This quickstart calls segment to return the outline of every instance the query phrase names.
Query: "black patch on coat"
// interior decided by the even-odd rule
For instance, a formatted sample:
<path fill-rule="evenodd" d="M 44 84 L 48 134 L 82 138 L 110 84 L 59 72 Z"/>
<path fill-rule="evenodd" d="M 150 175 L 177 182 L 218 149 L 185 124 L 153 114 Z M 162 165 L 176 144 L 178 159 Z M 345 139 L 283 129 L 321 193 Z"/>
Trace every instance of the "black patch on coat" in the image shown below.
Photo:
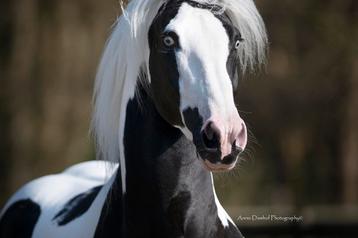
<path fill-rule="evenodd" d="M 193 143 L 195 144 L 197 152 L 203 160 L 207 160 L 213 163 L 221 162 L 221 152 L 220 150 L 212 151 L 206 150 L 205 147 L 201 134 L 201 129 L 203 125 L 203 120 L 197 108 L 189 108 L 183 111 L 183 116 L 188 129 L 192 132 L 193 136 Z"/>
<path fill-rule="evenodd" d="M 41 209 L 39 205 L 30 199 L 26 199 L 24 200 L 20 200 L 12 204 L 5 212 L 2 217 L 0 221 L 0 238 L 31 238 L 35 226 L 41 214 Z"/>
<path fill-rule="evenodd" d="M 58 226 L 63 226 L 84 214 L 89 208 L 95 199 L 98 194 L 100 190 L 103 186 L 98 186 L 76 196 L 70 200 L 65 204 L 64 208 L 57 213 L 52 220 L 56 222 Z"/>
<path fill-rule="evenodd" d="M 167 214 L 170 221 L 171 227 L 171 228 L 174 232 L 173 233 L 174 236 L 179 236 L 185 234 L 185 220 L 187 212 L 190 207 L 191 202 L 191 196 L 190 192 L 186 191 L 181 191 L 175 196 L 170 200 L 170 203 L 167 210 Z"/>
<path fill-rule="evenodd" d="M 127 237 L 124 235 L 123 220 L 124 214 L 123 201 L 122 190 L 121 175 L 121 171 L 120 166 L 117 170 L 115 179 L 103 205 L 99 219 L 94 236 L 94 238 L 106 238 Z"/>
<path fill-rule="evenodd" d="M 151 96 L 155 102 L 156 109 L 165 120 L 172 125 L 184 126 L 182 124 L 180 113 L 179 74 L 177 65 L 175 52 L 181 47 L 178 44 L 178 38 L 174 32 L 163 33 L 165 28 L 169 23 L 178 13 L 179 6 L 177 1 L 169 1 L 160 8 L 150 27 L 148 34 L 148 41 L 150 50 L 149 63 L 149 69 L 151 77 Z M 163 38 L 167 35 L 169 35 L 175 39 L 177 44 L 171 48 L 167 48 L 163 43 Z"/>
<path fill-rule="evenodd" d="M 199 112 L 198 108 L 188 108 L 183 111 L 183 115 L 185 123 L 187 127 L 191 132 L 193 135 L 193 141 L 196 147 L 200 150 L 200 149 L 204 149 L 202 141 L 200 136 L 201 130 L 202 127 L 204 122 L 202 117 Z"/>
<path fill-rule="evenodd" d="M 239 41 L 241 45 L 242 44 L 244 44 L 240 31 L 235 27 L 233 26 L 232 22 L 226 13 L 223 14 L 218 16 L 217 16 L 221 21 L 226 30 L 227 33 L 229 37 L 229 54 L 226 65 L 228 73 L 232 83 L 234 93 L 237 90 L 239 81 L 239 75 L 240 69 L 238 63 L 239 59 L 238 58 L 238 51 L 235 47 L 236 42 Z M 240 45 L 238 46 L 241 47 Z"/>
<path fill-rule="evenodd" d="M 124 210 L 125 214 L 123 227 L 124 233 L 124 237 L 155 237 L 159 238 L 174 237 L 166 213 L 166 204 L 162 196 L 164 192 L 172 192 L 163 187 L 173 187 L 177 184 L 177 167 L 175 155 L 168 152 L 178 140 L 181 136 L 181 132 L 169 124 L 158 112 L 152 100 L 143 88 L 139 86 L 137 91 L 141 99 L 140 105 L 137 98 L 130 100 L 127 105 L 126 117 L 124 135 L 124 151 L 126 162 L 126 192 L 123 198 L 125 205 Z M 165 174 L 165 182 L 171 186 L 165 186 L 161 183 L 160 176 Z M 140 228 L 137 227 L 140 222 Z M 165 153 L 166 157 L 162 157 Z M 167 166 L 169 163 L 171 167 Z"/>

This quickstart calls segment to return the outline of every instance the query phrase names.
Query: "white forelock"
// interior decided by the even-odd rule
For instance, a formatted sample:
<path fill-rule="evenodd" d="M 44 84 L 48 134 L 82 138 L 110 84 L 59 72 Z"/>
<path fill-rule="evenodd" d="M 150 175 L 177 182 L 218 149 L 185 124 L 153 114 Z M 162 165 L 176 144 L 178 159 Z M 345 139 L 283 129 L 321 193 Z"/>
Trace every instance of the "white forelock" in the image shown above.
<path fill-rule="evenodd" d="M 132 0 L 123 11 L 123 15 L 119 17 L 114 26 L 112 34 L 108 40 L 99 66 L 95 84 L 93 101 L 94 107 L 92 119 L 92 131 L 96 140 L 98 157 L 107 160 L 116 161 L 121 160 L 121 169 L 124 169 L 124 159 L 122 145 L 123 132 L 125 116 L 125 106 L 130 98 L 134 98 L 135 88 L 140 70 L 144 70 L 149 84 L 150 82 L 150 77 L 148 65 L 149 57 L 148 32 L 151 24 L 161 5 L 168 0 Z M 256 65 L 262 65 L 265 61 L 267 38 L 264 23 L 256 8 L 255 3 L 251 0 L 197 0 L 197 2 L 215 4 L 222 6 L 228 14 L 232 22 L 239 30 L 244 40 L 244 42 L 238 52 L 240 66 L 242 71 L 249 69 L 254 70 Z"/>

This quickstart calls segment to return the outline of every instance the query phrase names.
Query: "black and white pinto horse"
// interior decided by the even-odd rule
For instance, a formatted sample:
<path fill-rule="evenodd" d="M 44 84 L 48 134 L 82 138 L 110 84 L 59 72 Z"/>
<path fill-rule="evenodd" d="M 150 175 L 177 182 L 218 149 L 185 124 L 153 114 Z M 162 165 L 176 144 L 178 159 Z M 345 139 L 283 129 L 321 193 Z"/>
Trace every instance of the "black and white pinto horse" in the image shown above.
<path fill-rule="evenodd" d="M 0 238 L 33 237 L 58 238 L 119 237 L 242 237 L 240 232 L 218 201 L 213 185 L 212 172 L 229 170 L 234 167 L 240 153 L 244 150 L 247 143 L 247 133 L 245 123 L 240 117 L 234 102 L 234 93 L 237 88 L 240 72 L 254 69 L 264 61 L 267 41 L 264 24 L 252 0 L 132 0 L 119 18 L 105 49 L 97 74 L 94 96 L 93 129 L 97 144 L 99 156 L 106 161 L 85 162 L 74 166 L 59 174 L 42 177 L 27 184 L 12 197 L 2 210 L 0 224 Z"/>

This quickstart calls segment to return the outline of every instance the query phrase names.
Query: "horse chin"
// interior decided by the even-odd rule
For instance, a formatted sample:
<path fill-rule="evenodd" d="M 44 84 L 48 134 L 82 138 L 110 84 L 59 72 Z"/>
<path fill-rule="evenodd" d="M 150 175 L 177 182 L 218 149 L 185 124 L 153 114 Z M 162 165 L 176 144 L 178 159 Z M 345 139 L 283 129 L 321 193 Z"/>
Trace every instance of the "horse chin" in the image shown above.
<path fill-rule="evenodd" d="M 229 164 L 225 164 L 220 162 L 216 163 L 212 163 L 208 160 L 200 158 L 200 162 L 201 160 L 202 162 L 203 167 L 209 171 L 214 172 L 226 172 L 231 170 L 235 168 L 237 160 L 237 159 L 233 162 Z"/>

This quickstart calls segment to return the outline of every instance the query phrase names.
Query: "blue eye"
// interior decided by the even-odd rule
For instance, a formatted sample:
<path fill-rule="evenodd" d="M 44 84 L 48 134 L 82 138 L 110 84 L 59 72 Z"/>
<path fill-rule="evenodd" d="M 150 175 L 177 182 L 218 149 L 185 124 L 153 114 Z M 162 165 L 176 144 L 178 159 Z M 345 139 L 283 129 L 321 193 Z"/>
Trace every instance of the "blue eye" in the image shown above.
<path fill-rule="evenodd" d="M 235 46 L 235 49 L 237 49 L 241 46 L 239 45 L 245 40 L 241 37 L 237 38 L 237 39 L 234 46 Z"/>
<path fill-rule="evenodd" d="M 165 46 L 170 47 L 174 46 L 175 44 L 175 43 L 174 39 L 170 36 L 166 36 L 163 38 L 163 42 Z"/>
<path fill-rule="evenodd" d="M 235 43 L 235 49 L 238 49 L 240 45 L 241 41 L 239 40 L 238 39 Z"/>

